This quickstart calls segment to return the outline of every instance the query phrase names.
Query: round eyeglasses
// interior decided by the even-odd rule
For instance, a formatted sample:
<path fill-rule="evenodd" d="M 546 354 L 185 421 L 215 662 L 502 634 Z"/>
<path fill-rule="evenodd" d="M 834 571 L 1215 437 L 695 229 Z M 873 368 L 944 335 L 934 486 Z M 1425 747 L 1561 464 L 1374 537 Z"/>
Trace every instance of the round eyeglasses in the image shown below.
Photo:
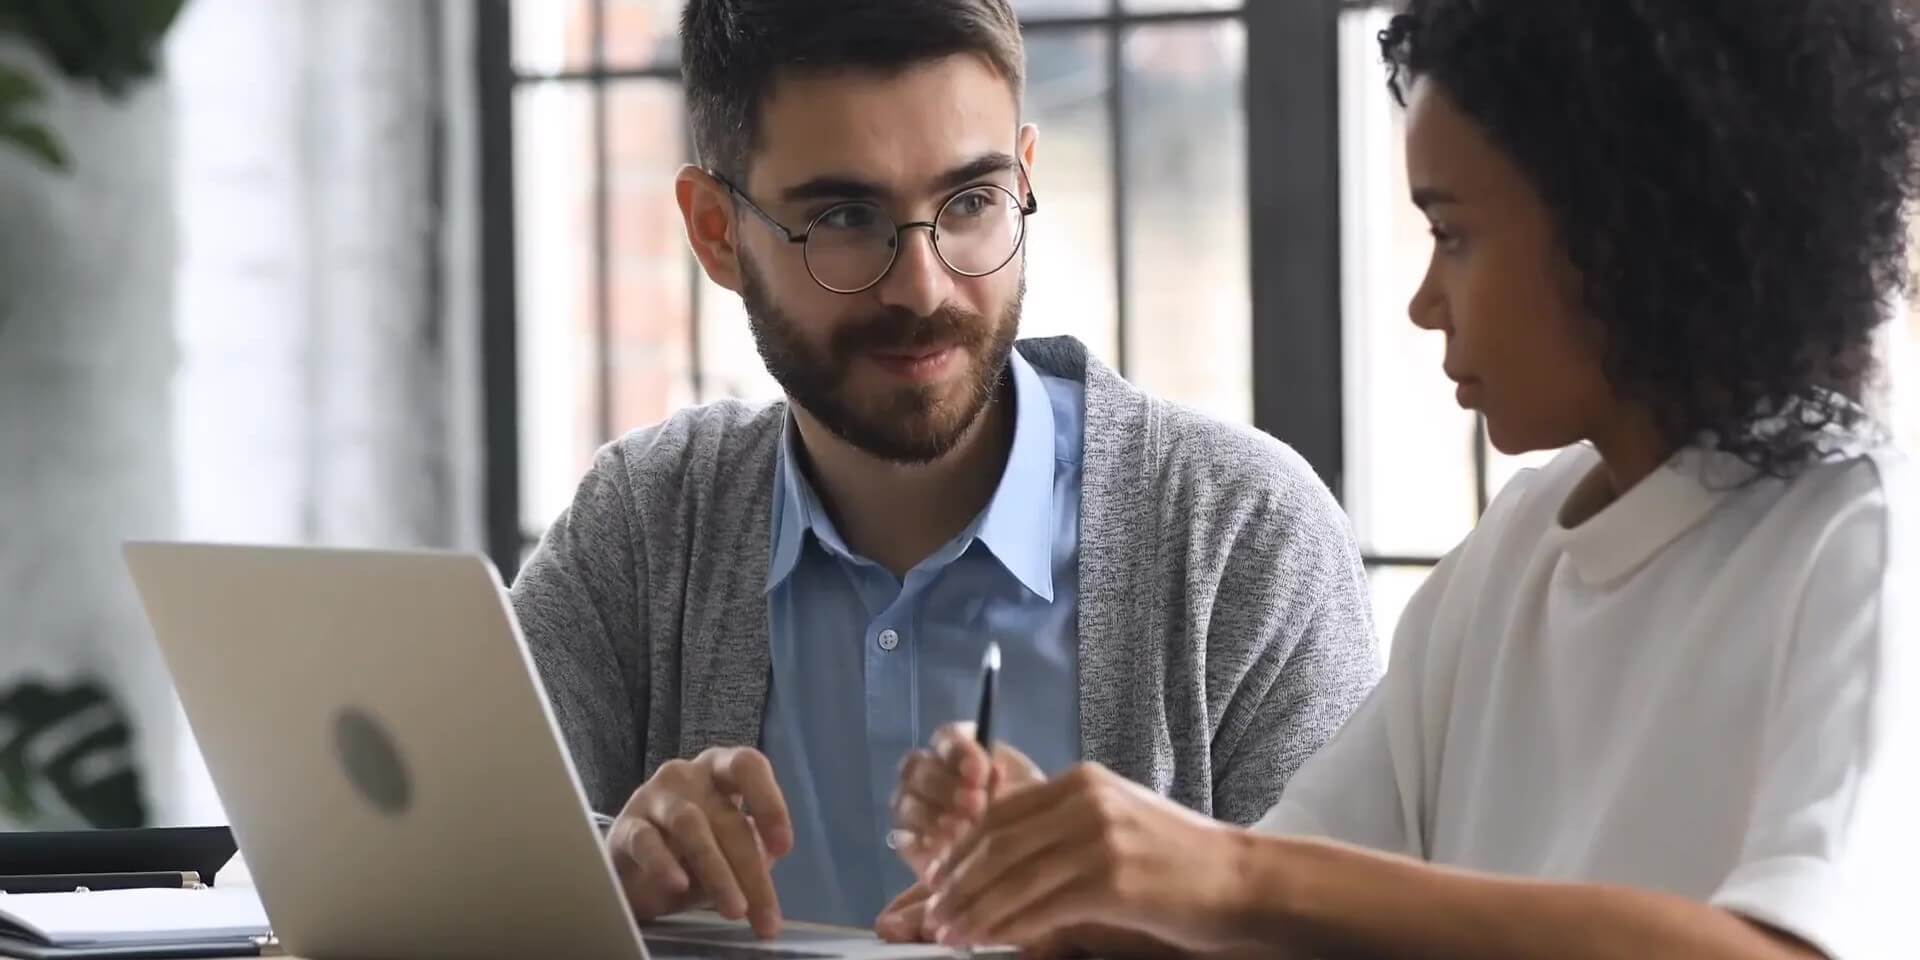
<path fill-rule="evenodd" d="M 880 283 L 895 262 L 907 230 L 928 229 L 935 254 L 949 270 L 964 277 L 982 277 L 996 272 L 1010 263 L 1023 243 L 1026 219 L 1039 207 L 1030 187 L 1024 204 L 1008 189 L 996 184 L 979 184 L 957 191 L 940 206 L 933 220 L 898 223 L 876 202 L 861 200 L 838 202 L 814 216 L 804 231 L 795 233 L 752 201 L 744 192 L 717 174 L 711 174 L 747 207 L 790 242 L 801 245 L 808 272 L 819 286 L 833 293 L 858 294 Z"/>

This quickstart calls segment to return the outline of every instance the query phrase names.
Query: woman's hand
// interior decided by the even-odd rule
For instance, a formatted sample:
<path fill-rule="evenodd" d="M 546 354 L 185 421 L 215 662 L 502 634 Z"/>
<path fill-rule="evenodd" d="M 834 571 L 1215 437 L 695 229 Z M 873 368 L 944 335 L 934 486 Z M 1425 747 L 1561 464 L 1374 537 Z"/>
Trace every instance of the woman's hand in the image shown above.
<path fill-rule="evenodd" d="M 953 723 L 938 729 L 929 748 L 914 751 L 903 760 L 892 803 L 897 851 L 918 877 L 924 878 L 928 865 L 948 850 L 989 808 L 989 801 L 1044 782 L 1043 774 L 1031 760 L 1005 743 L 995 743 L 992 758 L 975 740 L 973 723 Z"/>
<path fill-rule="evenodd" d="M 930 888 L 923 881 L 916 883 L 900 895 L 881 912 L 875 923 L 875 933 L 881 940 L 891 943 L 932 943 L 935 932 L 928 922 L 927 902 L 931 894 Z"/>
<path fill-rule="evenodd" d="M 951 945 L 1052 943 L 1088 927 L 1145 934 L 1141 941 L 1188 951 L 1216 951 L 1238 943 L 1235 914 L 1244 896 L 1238 862 L 1246 845 L 1244 831 L 1192 812 L 1096 765 L 1084 765 L 1054 781 L 1019 791 L 994 804 L 949 853 L 929 865 L 927 919 L 940 942 Z"/>
<path fill-rule="evenodd" d="M 1172 958 L 1193 956 L 1136 931 L 1100 925 L 1083 925 L 1054 931 L 1039 940 L 1020 944 L 1022 960 L 1074 960 L 1078 958 L 1098 957 L 1107 960 L 1168 960 Z M 888 905 L 876 921 L 875 932 L 881 940 L 891 943 L 931 943 L 935 941 L 935 931 L 931 925 L 927 906 L 932 890 L 923 882 L 917 882 Z M 1262 955 L 1260 960 L 1272 960 Z"/>

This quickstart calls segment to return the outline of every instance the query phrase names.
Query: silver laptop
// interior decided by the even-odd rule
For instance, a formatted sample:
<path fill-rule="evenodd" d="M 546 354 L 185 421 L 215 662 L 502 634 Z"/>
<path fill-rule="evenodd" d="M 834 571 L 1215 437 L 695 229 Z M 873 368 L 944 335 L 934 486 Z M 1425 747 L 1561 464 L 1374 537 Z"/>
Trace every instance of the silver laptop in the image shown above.
<path fill-rule="evenodd" d="M 543 956 L 622 958 L 764 957 L 951 957 L 940 948 L 880 945 L 864 932 L 791 923 L 776 943 L 759 943 L 745 926 L 696 915 L 648 926 L 645 944 L 623 897 L 498 576 L 484 557 L 464 554 L 135 543 L 125 547 L 128 564 L 248 867 L 285 951 L 312 958 L 512 958 Z"/>

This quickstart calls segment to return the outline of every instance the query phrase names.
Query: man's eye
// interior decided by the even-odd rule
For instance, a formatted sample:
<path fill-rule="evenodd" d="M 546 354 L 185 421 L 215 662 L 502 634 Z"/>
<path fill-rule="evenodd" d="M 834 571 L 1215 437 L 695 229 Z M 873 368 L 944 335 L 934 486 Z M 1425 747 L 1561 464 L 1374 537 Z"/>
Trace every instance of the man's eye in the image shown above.
<path fill-rule="evenodd" d="M 839 231 L 860 232 L 871 230 L 880 220 L 879 212 L 869 204 L 846 204 L 830 208 L 816 220 L 816 227 Z"/>

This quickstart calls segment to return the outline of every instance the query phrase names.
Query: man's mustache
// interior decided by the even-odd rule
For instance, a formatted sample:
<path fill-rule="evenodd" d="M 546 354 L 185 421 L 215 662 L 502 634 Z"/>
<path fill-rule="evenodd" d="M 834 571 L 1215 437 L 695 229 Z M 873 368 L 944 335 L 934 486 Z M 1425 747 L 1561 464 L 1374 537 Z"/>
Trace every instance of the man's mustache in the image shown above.
<path fill-rule="evenodd" d="M 980 314 L 951 307 L 944 308 L 923 317 L 904 310 L 893 310 L 836 331 L 833 340 L 835 354 L 842 357 L 857 353 L 880 350 L 924 349 L 929 347 L 970 345 L 985 341 L 991 331 Z"/>

